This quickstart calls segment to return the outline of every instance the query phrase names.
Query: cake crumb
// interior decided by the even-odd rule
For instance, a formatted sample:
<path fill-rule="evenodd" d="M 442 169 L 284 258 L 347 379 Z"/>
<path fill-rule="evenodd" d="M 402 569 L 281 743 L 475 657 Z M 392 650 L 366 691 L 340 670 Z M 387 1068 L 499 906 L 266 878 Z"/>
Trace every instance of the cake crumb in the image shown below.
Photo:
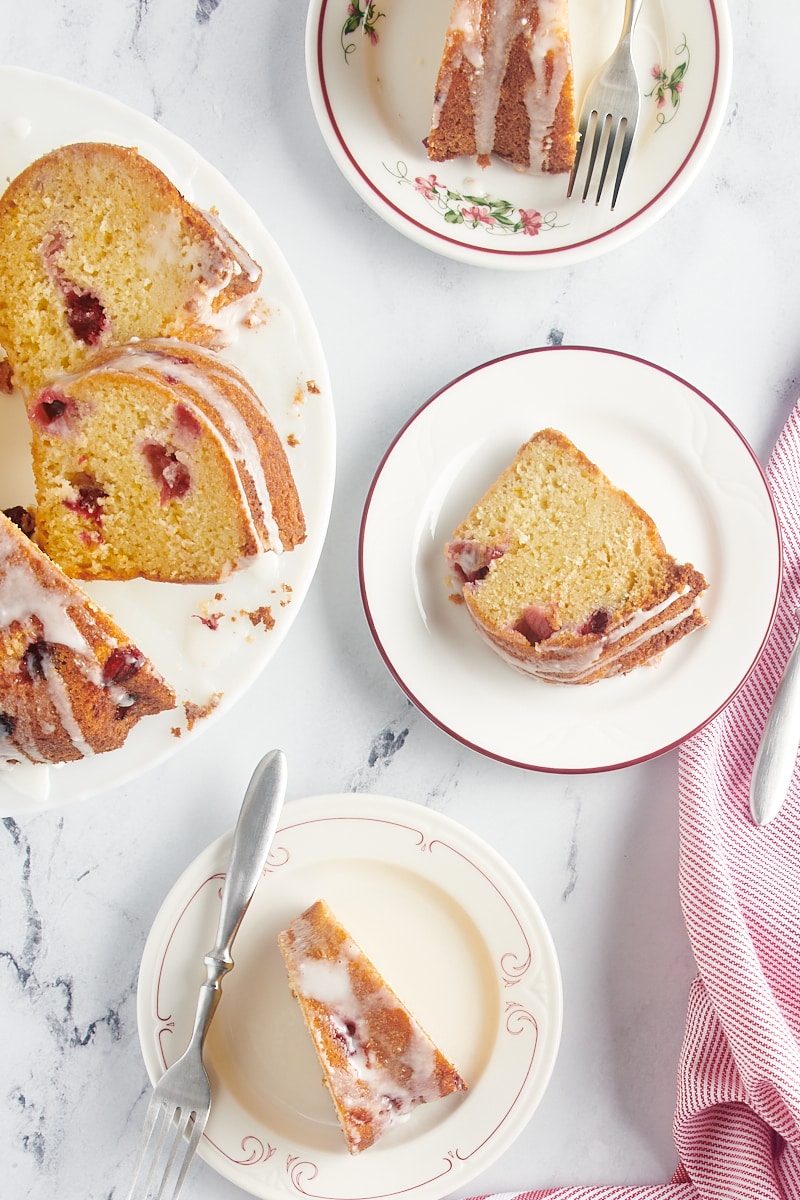
<path fill-rule="evenodd" d="M 214 693 L 206 704 L 202 705 L 197 704 L 191 701 L 184 701 L 184 710 L 186 715 L 188 731 L 191 731 L 198 720 L 207 718 L 216 708 L 222 698 L 222 693 Z"/>
<path fill-rule="evenodd" d="M 4 394 L 11 395 L 14 391 L 13 374 L 11 365 L 7 358 L 0 360 L 0 391 Z"/>
<path fill-rule="evenodd" d="M 269 606 L 265 605 L 255 610 L 246 613 L 253 626 L 261 624 L 268 630 L 274 627 L 275 621 Z"/>

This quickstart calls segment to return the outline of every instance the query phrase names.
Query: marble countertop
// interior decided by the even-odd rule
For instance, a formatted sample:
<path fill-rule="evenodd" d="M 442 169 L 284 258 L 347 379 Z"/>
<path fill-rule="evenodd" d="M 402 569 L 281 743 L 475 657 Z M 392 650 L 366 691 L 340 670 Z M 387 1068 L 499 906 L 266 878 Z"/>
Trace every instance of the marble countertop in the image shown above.
<path fill-rule="evenodd" d="M 333 792 L 375 792 L 424 803 L 461 822 L 489 842 L 527 883 L 544 913 L 558 949 L 564 984 L 564 1030 L 555 1073 L 540 1108 L 515 1145 L 457 1196 L 577 1183 L 665 1182 L 677 1163 L 670 1131 L 687 993 L 695 971 L 678 901 L 677 754 L 601 775 L 552 775 L 525 771 L 485 758 L 450 738 L 411 705 L 380 660 L 363 614 L 357 576 L 358 529 L 365 496 L 381 456 L 406 419 L 443 384 L 482 362 L 520 349 L 558 343 L 610 347 L 650 359 L 687 379 L 724 410 L 764 462 L 796 396 L 800 348 L 800 253 L 794 188 L 800 185 L 800 160 L 786 142 L 800 105 L 789 60 L 800 37 L 800 12 L 787 5 L 778 18 L 744 0 L 729 0 L 735 51 L 732 93 L 719 139 L 693 187 L 661 221 L 613 253 L 578 265 L 527 273 L 492 272 L 439 257 L 399 235 L 363 204 L 334 165 L 312 114 L 304 68 L 305 5 L 248 0 L 128 0 L 101 8 L 87 0 L 27 0 L 3 13 L 0 62 L 55 74 L 112 95 L 186 140 L 231 181 L 274 235 L 306 296 L 328 358 L 337 412 L 337 480 L 329 532 L 312 588 L 285 643 L 246 697 L 186 749 L 126 786 L 69 807 L 3 819 L 0 829 L 0 1148 L 9 1197 L 47 1200 L 54 1195 L 102 1200 L 125 1195 L 149 1090 L 136 1033 L 136 980 L 145 938 L 163 899 L 186 864 L 233 823 L 253 765 L 273 745 L 288 755 L 290 798 Z M 232 1200 L 242 1192 L 196 1160 L 187 1193 L 199 1200 Z"/>

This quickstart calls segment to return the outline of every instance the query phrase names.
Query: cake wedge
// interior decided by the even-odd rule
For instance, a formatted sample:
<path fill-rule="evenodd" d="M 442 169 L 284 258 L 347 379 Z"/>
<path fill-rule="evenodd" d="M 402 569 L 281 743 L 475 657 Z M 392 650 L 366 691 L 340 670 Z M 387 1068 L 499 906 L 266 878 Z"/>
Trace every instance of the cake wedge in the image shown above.
<path fill-rule="evenodd" d="M 680 563 L 667 551 L 655 522 L 628 494 L 616 486 L 560 430 L 542 429 L 529 439 L 453 533 L 444 550 L 451 581 L 483 640 L 505 661 L 532 676 L 551 683 L 584 684 L 627 673 L 640 665 L 657 662 L 667 648 L 708 623 L 698 604 L 708 584 L 692 564 Z"/>
<path fill-rule="evenodd" d="M 572 53 L 567 0 L 454 0 L 436 82 L 430 132 L 425 142 L 429 159 L 442 162 L 462 156 L 474 156 L 481 167 L 490 165 L 492 154 L 525 172 L 557 174 L 571 170 L 577 144 Z"/>
<path fill-rule="evenodd" d="M 407 1118 L 418 1104 L 428 1103 L 468 1089 L 466 1083 L 323 900 L 318 900 L 289 924 L 278 939 L 292 989 L 313 1042 L 349 1152 L 355 1155 L 369 1148 L 393 1126 Z"/>

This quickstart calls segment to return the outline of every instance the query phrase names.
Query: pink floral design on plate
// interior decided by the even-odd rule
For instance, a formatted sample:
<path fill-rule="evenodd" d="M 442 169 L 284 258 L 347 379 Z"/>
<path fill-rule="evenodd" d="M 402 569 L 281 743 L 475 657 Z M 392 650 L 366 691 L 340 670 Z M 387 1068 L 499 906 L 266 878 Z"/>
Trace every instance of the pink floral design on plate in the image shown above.
<path fill-rule="evenodd" d="M 479 196 L 458 192 L 444 183 L 434 174 L 412 177 L 405 162 L 398 161 L 394 170 L 386 167 L 399 184 L 411 186 L 431 207 L 439 212 L 446 223 L 480 229 L 494 236 L 518 235 L 536 237 L 541 233 L 560 227 L 556 209 L 543 213 L 537 209 L 519 207 L 506 200 L 485 195 Z"/>
<path fill-rule="evenodd" d="M 357 42 L 347 40 L 360 30 L 369 40 L 371 44 L 376 45 L 380 39 L 376 27 L 377 21 L 385 16 L 371 0 L 364 0 L 363 9 L 361 5 L 361 0 L 351 0 L 347 6 L 347 15 L 341 33 L 341 44 L 347 62 L 356 49 Z"/>
<path fill-rule="evenodd" d="M 655 82 L 651 90 L 646 93 L 646 98 L 652 98 L 656 101 L 657 111 L 656 122 L 659 127 L 671 122 L 677 113 L 680 104 L 684 78 L 689 69 L 690 53 L 684 34 L 681 43 L 675 48 L 675 56 L 683 59 L 670 72 L 660 64 L 655 64 L 650 71 Z"/>

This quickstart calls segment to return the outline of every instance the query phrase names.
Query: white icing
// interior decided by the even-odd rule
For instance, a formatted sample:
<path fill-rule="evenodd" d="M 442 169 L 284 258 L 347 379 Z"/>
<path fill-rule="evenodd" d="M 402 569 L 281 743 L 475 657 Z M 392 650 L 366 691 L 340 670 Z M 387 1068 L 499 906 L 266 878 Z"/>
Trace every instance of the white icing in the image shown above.
<path fill-rule="evenodd" d="M 255 261 L 236 240 L 214 212 L 206 210 L 202 214 L 213 228 L 225 248 L 234 262 L 234 274 L 240 274 L 244 272 L 251 283 L 256 283 L 261 275 L 261 269 Z"/>
<path fill-rule="evenodd" d="M 335 1073 L 337 1099 L 344 1107 L 366 1111 L 373 1126 L 381 1131 L 407 1118 L 415 1105 L 437 1099 L 440 1095 L 434 1072 L 436 1060 L 434 1045 L 410 1015 L 411 1035 L 400 1056 L 403 1080 L 399 1079 L 398 1061 L 393 1061 L 394 1071 L 383 1065 L 374 1050 L 369 1034 L 371 1013 L 400 1007 L 397 998 L 388 986 L 374 988 L 361 998 L 356 993 L 351 982 L 349 962 L 360 954 L 357 948 L 350 940 L 344 941 L 337 960 L 313 958 L 306 953 L 308 932 L 301 917 L 295 923 L 296 974 L 292 984 L 302 998 L 324 1004 L 333 1028 L 345 1047 L 347 1052 L 345 1078 Z"/>
<path fill-rule="evenodd" d="M 42 629 L 40 640 L 61 644 L 79 653 L 89 653 L 88 643 L 70 618 L 63 595 L 42 585 L 32 570 L 22 562 L 10 562 L 10 548 L 0 544 L 0 627 L 6 627 L 15 622 L 28 627 L 34 615 L 38 618 Z"/>
<path fill-rule="evenodd" d="M 638 638 L 619 646 L 621 641 L 669 609 L 688 589 L 680 593 L 674 592 L 665 601 L 649 610 L 639 610 L 608 634 L 598 636 L 581 648 L 549 647 L 547 639 L 534 645 L 535 658 L 519 658 L 498 645 L 487 628 L 483 627 L 475 614 L 469 610 L 478 631 L 496 653 L 506 662 L 526 674 L 551 682 L 580 683 L 591 675 L 602 659 L 602 667 L 611 666 L 622 657 L 634 651 L 661 633 L 669 632 L 690 618 L 699 605 L 699 597 L 695 597 L 690 606 L 646 629 Z"/>
<path fill-rule="evenodd" d="M 561 90 L 572 65 L 564 0 L 538 0 L 538 23 L 532 28 L 529 18 L 518 14 L 518 0 L 495 0 L 484 45 L 481 35 L 482 0 L 457 0 L 452 12 L 448 36 L 448 47 L 452 44 L 455 51 L 451 70 L 440 73 L 432 120 L 432 129 L 437 127 L 454 77 L 466 59 L 472 69 L 470 87 L 474 116 L 476 153 L 479 158 L 490 155 L 494 148 L 496 124 L 501 88 L 511 49 L 518 37 L 523 36 L 534 76 L 523 97 L 530 123 L 529 156 L 532 170 L 546 167 Z M 552 76 L 548 83 L 546 65 L 547 56 L 551 54 Z"/>
<path fill-rule="evenodd" d="M 73 747 L 84 757 L 93 756 L 93 750 L 83 735 L 81 728 L 75 716 L 66 686 L 58 671 L 54 668 L 48 655 L 43 655 L 41 662 L 41 669 L 48 688 L 49 696 L 58 715 L 60 723 L 72 743 Z"/>
<path fill-rule="evenodd" d="M 20 557 L 10 534 L 0 540 L 0 627 L 7 628 L 16 623 L 33 640 L 64 646 L 76 654 L 87 677 L 97 684 L 102 684 L 102 672 L 92 656 L 91 648 L 70 615 L 66 596 L 59 588 L 47 586 L 37 575 L 30 564 Z M 92 753 L 75 717 L 66 687 L 47 653 L 42 653 L 38 665 L 49 696 L 60 723 L 76 750 L 85 757 Z M 0 760 L 8 767 L 23 754 L 34 762 L 48 761 L 37 746 L 33 729 L 25 733 L 25 723 L 18 719 L 14 724 L 13 740 L 4 729 L 0 730 Z M 55 726 L 40 722 L 43 735 L 54 732 Z"/>

